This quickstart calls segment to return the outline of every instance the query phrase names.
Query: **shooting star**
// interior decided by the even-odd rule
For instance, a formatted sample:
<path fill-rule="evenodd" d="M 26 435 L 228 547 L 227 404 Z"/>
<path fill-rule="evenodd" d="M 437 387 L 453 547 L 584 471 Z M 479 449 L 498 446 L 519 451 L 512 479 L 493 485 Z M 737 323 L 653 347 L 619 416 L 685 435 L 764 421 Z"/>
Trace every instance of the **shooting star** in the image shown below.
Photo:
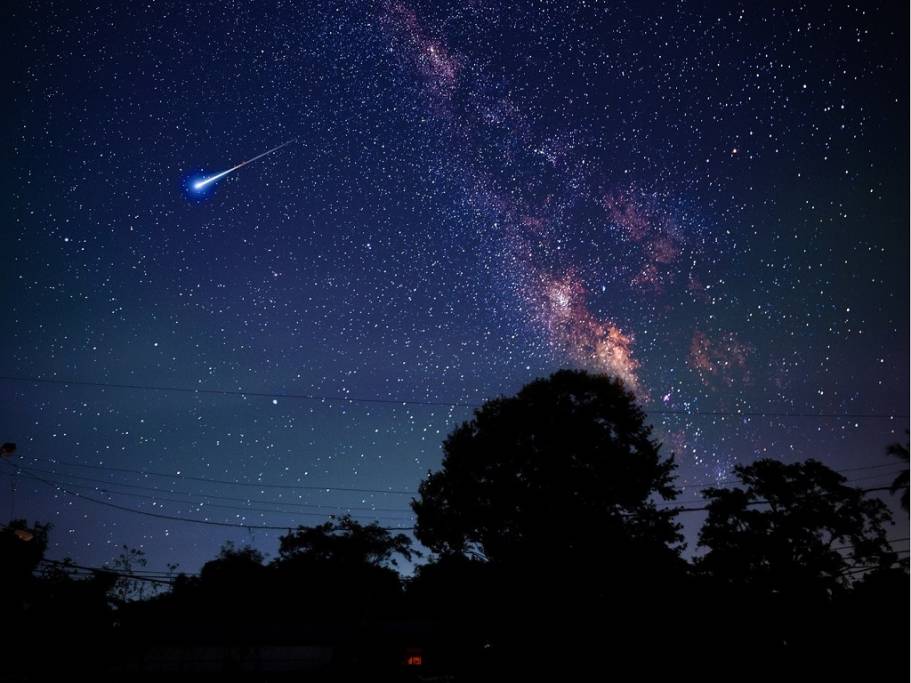
<path fill-rule="evenodd" d="M 208 177 L 202 178 L 191 183 L 191 187 L 195 192 L 199 192 L 212 183 L 245 166 L 282 148 L 298 140 L 294 138 L 268 150 L 248 160 L 242 162 L 231 168 Z"/>

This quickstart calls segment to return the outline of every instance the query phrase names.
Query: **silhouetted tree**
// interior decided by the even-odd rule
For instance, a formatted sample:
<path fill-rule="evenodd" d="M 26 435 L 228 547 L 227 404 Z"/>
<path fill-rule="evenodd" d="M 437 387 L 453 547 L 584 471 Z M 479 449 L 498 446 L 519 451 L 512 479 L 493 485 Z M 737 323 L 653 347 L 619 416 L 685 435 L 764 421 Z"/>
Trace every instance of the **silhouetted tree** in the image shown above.
<path fill-rule="evenodd" d="M 750 657 L 755 677 L 770 677 L 785 669 L 796 677 L 839 678 L 849 670 L 859 677 L 874 664 L 868 650 L 854 651 L 858 633 L 882 628 L 882 622 L 869 619 L 862 622 L 851 617 L 864 611 L 850 606 L 853 584 L 867 572 L 889 574 L 897 558 L 887 542 L 885 528 L 891 517 L 886 504 L 847 484 L 843 476 L 813 459 L 791 465 L 770 458 L 734 467 L 740 486 L 706 489 L 708 516 L 699 535 L 699 544 L 709 551 L 696 561 L 696 568 L 705 581 L 701 613 L 708 616 L 701 629 L 729 662 L 738 664 Z M 825 651 L 840 652 L 838 660 L 819 656 Z"/>
<path fill-rule="evenodd" d="M 671 501 L 677 493 L 672 483 L 673 458 L 663 459 L 632 393 L 617 378 L 565 370 L 528 384 L 514 397 L 489 400 L 444 440 L 442 470 L 429 475 L 420 485 L 419 498 L 411 504 L 417 516 L 416 536 L 437 554 L 469 553 L 499 564 L 523 564 L 551 557 L 562 563 L 574 563 L 597 557 L 611 558 L 616 565 L 648 563 L 677 554 L 673 547 L 681 539 L 674 511 L 655 507 L 655 496 Z"/>
<path fill-rule="evenodd" d="M 196 578 L 180 574 L 174 581 L 172 594 L 160 601 L 162 608 L 182 610 L 193 620 L 225 625 L 256 619 L 269 611 L 275 598 L 269 568 L 263 564 L 264 558 L 261 552 L 249 546 L 236 547 L 230 540 L 224 544 L 216 558 L 205 563 Z"/>
<path fill-rule="evenodd" d="M 900 501 L 902 506 L 907 512 L 909 509 L 909 469 L 903 469 L 898 475 L 891 484 L 890 491 L 893 495 L 898 492 L 904 490 Z M 907 444 L 903 446 L 900 442 L 896 442 L 887 447 L 887 453 L 900 459 L 907 465 L 909 462 L 909 447 Z"/>
<path fill-rule="evenodd" d="M 222 546 L 216 559 L 206 564 L 206 566 L 215 567 L 219 564 L 236 564 L 240 566 L 262 566 L 265 558 L 262 552 L 257 549 L 250 546 L 242 546 L 238 548 L 233 541 L 227 541 Z"/>
<path fill-rule="evenodd" d="M 20 612 L 25 608 L 34 582 L 32 574 L 39 567 L 47 547 L 50 525 L 36 524 L 30 527 L 25 519 L 10 520 L 7 526 L 0 528 L 0 611 L 11 616 Z"/>
<path fill-rule="evenodd" d="M 15 520 L 0 530 L 0 610 L 6 626 L 2 648 L 4 653 L 3 680 L 55 680 L 74 671 L 96 669 L 101 658 L 97 653 L 108 634 L 111 624 L 106 595 L 114 583 L 107 574 L 93 574 L 90 578 L 74 579 L 74 568 L 65 562 L 59 564 L 44 560 L 51 524 L 28 524 L 23 520 Z"/>
<path fill-rule="evenodd" d="M 16 583 L 21 586 L 23 581 L 27 580 L 37 568 L 44 557 L 48 542 L 48 536 L 52 525 L 36 523 L 31 527 L 25 519 L 16 519 L 9 522 L 7 526 L 0 529 L 0 557 L 4 558 L 0 566 L 0 575 L 4 584 Z"/>
<path fill-rule="evenodd" d="M 313 560 L 347 564 L 367 564 L 375 566 L 397 565 L 396 554 L 410 561 L 414 553 L 411 548 L 411 539 L 403 534 L 392 535 L 376 523 L 362 525 L 347 515 L 314 527 L 301 526 L 296 530 L 280 538 L 280 556 L 285 559 L 303 555 Z"/>
<path fill-rule="evenodd" d="M 908 606 L 911 602 L 907 564 L 903 563 L 889 570 L 864 573 L 863 578 L 845 598 L 840 625 L 845 636 L 841 643 L 832 642 L 840 651 L 862 653 L 855 668 L 859 675 L 854 676 L 852 680 L 909 681 L 908 645 L 911 640 L 909 632 Z M 843 680 L 848 680 L 850 672 L 842 669 Z"/>
<path fill-rule="evenodd" d="M 231 593 L 248 592 L 255 584 L 266 580 L 263 562 L 264 558 L 261 552 L 251 547 L 246 546 L 238 548 L 231 542 L 227 542 L 222 547 L 217 558 L 204 564 L 200 572 L 199 579 L 211 590 L 223 591 L 227 595 Z"/>
<path fill-rule="evenodd" d="M 270 566 L 277 585 L 281 586 L 286 606 L 296 605 L 310 614 L 324 619 L 343 620 L 396 610 L 401 598 L 402 588 L 399 576 L 393 568 L 399 557 L 409 560 L 413 557 L 410 538 L 403 534 L 392 534 L 375 523 L 365 525 L 345 516 L 339 519 L 312 527 L 301 527 L 280 538 L 279 556 Z"/>
<path fill-rule="evenodd" d="M 638 647 L 639 635 L 656 613 L 676 611 L 686 565 L 679 558 L 680 533 L 674 510 L 658 508 L 658 499 L 672 500 L 678 494 L 673 484 L 674 458 L 663 458 L 633 394 L 616 378 L 579 371 L 564 370 L 525 385 L 515 396 L 487 401 L 470 420 L 455 428 L 444 441 L 442 468 L 421 483 L 413 508 L 417 516 L 416 537 L 440 556 L 435 567 L 422 570 L 409 588 L 411 596 L 438 596 L 437 614 L 447 607 L 449 618 L 477 643 L 471 659 L 487 661 L 494 679 L 539 675 L 545 663 L 569 675 L 567 667 L 585 668 L 596 664 L 603 642 L 609 641 L 620 651 Z M 451 599 L 470 585 L 476 589 L 457 604 Z"/>
<path fill-rule="evenodd" d="M 130 547 L 124 544 L 122 547 L 122 551 L 112 563 L 112 570 L 122 575 L 116 582 L 111 592 L 112 599 L 116 605 L 121 605 L 130 600 L 142 600 L 148 587 L 145 581 L 135 578 L 135 572 L 148 564 L 143 549 Z"/>
<path fill-rule="evenodd" d="M 856 566 L 887 569 L 897 560 L 888 543 L 884 526 L 892 519 L 884 503 L 847 484 L 843 476 L 815 460 L 789 464 L 771 459 L 764 459 L 747 466 L 737 465 L 734 472 L 743 486 L 729 489 L 710 488 L 703 491 L 708 500 L 708 517 L 699 535 L 699 544 L 709 550 L 698 562 L 698 568 L 723 584 L 748 585 L 758 591 L 773 594 L 829 595 L 850 583 L 850 570 Z"/>
<path fill-rule="evenodd" d="M 346 516 L 311 528 L 302 526 L 281 537 L 279 556 L 271 562 L 265 564 L 263 555 L 256 549 L 225 544 L 217 557 L 204 565 L 198 577 L 181 576 L 176 579 L 172 593 L 158 601 L 151 617 L 142 612 L 142 619 L 147 622 L 150 618 L 189 621 L 220 629 L 229 627 L 248 630 L 251 624 L 292 624 L 338 622 L 357 623 L 357 619 L 377 611 L 379 607 L 390 608 L 399 600 L 402 591 L 399 576 L 391 567 L 398 557 L 412 558 L 411 539 L 402 534 L 393 535 L 376 524 L 363 525 Z"/>

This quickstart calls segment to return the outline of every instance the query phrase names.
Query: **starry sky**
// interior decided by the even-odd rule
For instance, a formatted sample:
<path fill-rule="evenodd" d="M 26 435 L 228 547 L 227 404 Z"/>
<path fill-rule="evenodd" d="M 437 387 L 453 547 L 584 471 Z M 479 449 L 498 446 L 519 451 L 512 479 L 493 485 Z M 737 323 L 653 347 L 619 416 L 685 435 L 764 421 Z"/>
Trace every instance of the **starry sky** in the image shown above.
<path fill-rule="evenodd" d="M 413 524 L 408 502 L 420 479 L 440 464 L 442 439 L 473 407 L 564 366 L 608 372 L 621 377 L 644 405 L 665 453 L 676 453 L 685 503 L 698 503 L 700 485 L 729 482 L 732 466 L 762 457 L 821 460 L 861 486 L 883 486 L 896 475 L 884 447 L 906 437 L 909 387 L 908 9 L 901 3 L 684 3 L 319 2 L 6 3 L 2 50 L 6 71 L 2 302 L 6 323 L 0 362 L 0 438 L 19 447 L 0 472 L 3 514 L 54 523 L 48 556 L 98 566 L 128 545 L 145 549 L 152 569 L 174 561 L 194 572 L 228 539 L 276 553 L 279 530 L 345 513 L 394 528 Z M 287 142 L 284 146 L 195 192 L 191 185 Z M 691 553 L 700 514 L 684 518 Z M 907 515 L 898 512 L 897 536 L 907 536 Z"/>

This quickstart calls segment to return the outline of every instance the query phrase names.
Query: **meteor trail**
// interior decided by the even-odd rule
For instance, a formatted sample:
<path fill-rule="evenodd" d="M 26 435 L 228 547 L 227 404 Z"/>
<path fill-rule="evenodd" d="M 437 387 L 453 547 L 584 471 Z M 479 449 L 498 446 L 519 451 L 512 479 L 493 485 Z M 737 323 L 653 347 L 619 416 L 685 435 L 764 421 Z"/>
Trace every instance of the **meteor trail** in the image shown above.
<path fill-rule="evenodd" d="M 248 160 L 244 161 L 233 167 L 206 178 L 197 181 L 192 184 L 193 191 L 198 191 L 202 189 L 206 186 L 239 169 L 244 166 L 272 153 L 298 140 L 294 138 L 268 150 Z"/>

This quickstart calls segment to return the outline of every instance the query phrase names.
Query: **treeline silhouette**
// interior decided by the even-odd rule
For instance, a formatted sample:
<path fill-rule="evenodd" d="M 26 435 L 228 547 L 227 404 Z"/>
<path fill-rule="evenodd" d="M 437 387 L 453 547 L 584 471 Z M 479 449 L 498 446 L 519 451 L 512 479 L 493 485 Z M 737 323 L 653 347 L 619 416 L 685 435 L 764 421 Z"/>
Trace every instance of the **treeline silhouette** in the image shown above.
<path fill-rule="evenodd" d="M 0 605 L 6 626 L 4 667 L 12 680 L 40 680 L 61 675 L 123 680 L 181 679 L 286 680 L 306 674 L 306 680 L 490 680 L 608 678 L 651 680 L 667 676 L 708 680 L 752 680 L 801 676 L 819 680 L 908 680 L 909 588 L 907 560 L 886 537 L 893 520 L 886 504 L 814 459 L 791 464 L 768 458 L 734 468 L 734 485 L 704 490 L 706 513 L 694 559 L 686 559 L 675 499 L 679 493 L 673 457 L 664 457 L 634 398 L 615 378 L 562 370 L 525 386 L 516 396 L 488 401 L 444 440 L 442 467 L 424 480 L 412 505 L 418 519 L 414 534 L 432 554 L 407 579 L 399 575 L 396 562 L 416 557 L 410 537 L 344 517 L 282 535 L 276 557 L 268 562 L 257 549 L 228 545 L 195 576 L 143 574 L 144 555 L 128 548 L 106 572 L 44 560 L 50 527 L 13 520 L 0 534 Z M 907 461 L 907 448 L 894 443 L 888 451 Z M 895 480 L 894 492 L 907 491 L 907 473 Z"/>

